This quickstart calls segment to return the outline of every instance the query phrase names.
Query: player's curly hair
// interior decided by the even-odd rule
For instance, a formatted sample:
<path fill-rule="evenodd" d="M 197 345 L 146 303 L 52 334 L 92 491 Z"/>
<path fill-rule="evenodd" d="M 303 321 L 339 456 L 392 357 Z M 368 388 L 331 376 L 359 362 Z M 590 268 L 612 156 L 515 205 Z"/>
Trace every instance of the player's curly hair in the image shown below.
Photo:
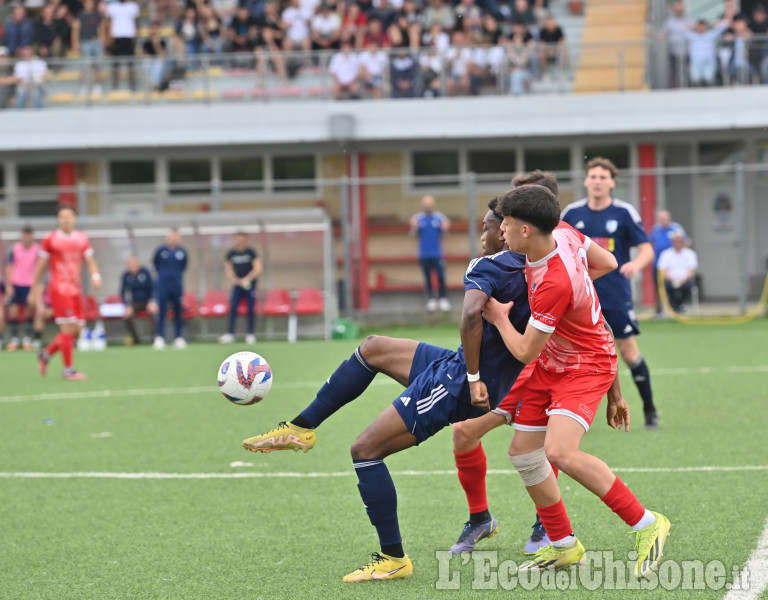
<path fill-rule="evenodd" d="M 515 176 L 511 182 L 514 187 L 519 187 L 525 185 L 540 185 L 550 190 L 556 197 L 559 196 L 559 188 L 556 176 L 550 172 L 545 172 L 537 169 L 528 173 L 520 173 Z"/>
<path fill-rule="evenodd" d="M 503 217 L 499 210 L 499 199 L 500 198 L 496 197 L 488 202 L 487 207 L 499 221 L 503 221 Z"/>
<path fill-rule="evenodd" d="M 619 173 L 619 169 L 615 165 L 610 159 L 602 157 L 594 157 L 587 162 L 585 166 L 585 170 L 587 173 L 593 168 L 597 167 L 601 167 L 609 171 L 612 179 L 616 179 Z"/>
<path fill-rule="evenodd" d="M 560 207 L 556 196 L 546 187 L 539 185 L 523 185 L 506 192 L 499 197 L 500 213 L 505 217 L 510 217 L 531 224 L 545 234 L 551 232 L 558 224 L 560 220 Z"/>

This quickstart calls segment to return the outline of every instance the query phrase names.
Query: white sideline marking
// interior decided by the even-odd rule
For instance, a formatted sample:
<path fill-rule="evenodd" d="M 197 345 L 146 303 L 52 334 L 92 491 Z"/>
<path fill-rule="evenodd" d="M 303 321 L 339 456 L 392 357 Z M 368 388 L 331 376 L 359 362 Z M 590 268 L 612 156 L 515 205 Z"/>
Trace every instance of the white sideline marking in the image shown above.
<path fill-rule="evenodd" d="M 0 478 L 29 478 L 36 479 L 55 478 L 136 479 L 217 479 L 267 478 L 331 478 L 352 476 L 355 472 L 351 469 L 343 472 L 252 472 L 216 473 L 174 473 L 140 472 L 133 473 L 115 472 L 0 472 Z M 711 466 L 664 468 L 636 468 L 628 467 L 611 469 L 616 472 L 656 473 L 719 472 L 756 471 L 768 471 L 768 465 L 755 465 L 751 466 Z M 392 472 L 394 476 L 427 476 L 456 475 L 456 469 L 424 471 L 408 470 Z M 487 473 L 495 475 L 515 475 L 518 471 L 503 469 L 489 469 Z"/>
<path fill-rule="evenodd" d="M 199 386 L 183 388 L 156 388 L 134 389 L 104 390 L 85 392 L 67 392 L 24 395 L 0 396 L 0 403 L 14 403 L 30 401 L 105 398 L 140 396 L 182 395 L 215 393 L 219 390 L 214 386 Z M 717 367 L 668 368 L 652 369 L 650 373 L 654 376 L 683 375 L 694 375 L 726 373 L 768 373 L 768 365 L 743 365 L 745 366 Z M 318 381 L 294 381 L 283 382 L 278 385 L 285 389 L 296 388 L 319 388 L 323 382 Z M 371 385 L 382 386 L 399 385 L 396 381 L 386 378 L 382 378 L 373 381 Z M 622 369 L 622 375 L 628 375 L 629 371 Z"/>
<path fill-rule="evenodd" d="M 756 547 L 750 556 L 740 575 L 740 582 L 746 587 L 748 582 L 748 588 L 739 590 L 732 589 L 725 596 L 723 600 L 754 600 L 760 597 L 764 591 L 768 586 L 768 521 L 767 519 L 760 538 Z M 734 583 L 739 583 L 735 579 Z"/>

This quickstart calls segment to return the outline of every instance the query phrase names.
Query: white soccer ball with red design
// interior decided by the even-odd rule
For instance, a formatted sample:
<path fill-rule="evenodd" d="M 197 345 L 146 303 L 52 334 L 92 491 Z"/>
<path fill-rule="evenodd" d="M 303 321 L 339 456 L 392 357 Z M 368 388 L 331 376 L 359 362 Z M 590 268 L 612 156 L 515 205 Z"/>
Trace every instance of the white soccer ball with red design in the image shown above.
<path fill-rule="evenodd" d="M 229 401 L 241 405 L 250 405 L 261 401 L 271 389 L 273 380 L 271 368 L 263 357 L 253 352 L 243 351 L 231 355 L 223 361 L 218 372 L 218 385 L 221 392 Z"/>

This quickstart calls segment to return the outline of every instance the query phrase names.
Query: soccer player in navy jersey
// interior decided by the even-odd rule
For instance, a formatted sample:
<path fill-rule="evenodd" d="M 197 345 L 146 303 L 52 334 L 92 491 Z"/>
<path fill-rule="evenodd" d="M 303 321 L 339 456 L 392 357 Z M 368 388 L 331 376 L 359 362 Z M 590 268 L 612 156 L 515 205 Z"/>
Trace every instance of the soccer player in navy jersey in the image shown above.
<path fill-rule="evenodd" d="M 618 269 L 594 282 L 602 307 L 604 316 L 613 331 L 615 342 L 623 361 L 630 367 L 633 379 L 643 402 L 646 429 L 657 429 L 659 418 L 653 399 L 649 369 L 639 349 L 635 338 L 640 332 L 632 300 L 631 280 L 654 260 L 654 249 L 647 236 L 639 214 L 632 205 L 612 197 L 612 191 L 615 187 L 618 170 L 612 162 L 606 158 L 596 157 L 586 163 L 587 174 L 584 183 L 588 194 L 587 198 L 568 205 L 561 215 L 562 220 L 569 224 L 601 246 L 613 253 L 619 265 Z M 634 260 L 630 260 L 630 249 L 637 247 L 637 255 Z"/>
<path fill-rule="evenodd" d="M 508 393 L 524 366 L 507 351 L 497 331 L 482 318 L 483 307 L 491 296 L 502 302 L 515 302 L 508 319 L 518 331 L 523 331 L 529 317 L 526 283 L 523 274 L 525 263 L 523 256 L 506 251 L 491 253 L 492 249 L 501 249 L 498 232 L 500 221 L 492 210 L 486 214 L 482 239 L 486 256 L 471 261 L 464 278 L 465 290 L 460 329 L 462 345 L 454 351 L 411 340 L 369 336 L 346 362 L 338 367 L 318 393 L 314 401 L 294 419 L 262 435 L 247 439 L 242 443 L 246 449 L 258 452 L 293 449 L 308 451 L 315 443 L 314 429 L 343 406 L 361 395 L 380 371 L 406 386 L 406 390 L 357 437 L 351 449 L 359 490 L 370 519 L 378 533 L 382 552 L 374 553 L 372 562 L 343 577 L 348 582 L 409 577 L 414 569 L 404 552 L 397 517 L 397 498 L 394 483 L 383 461 L 387 456 L 423 442 L 448 424 L 479 416 L 499 405 Z M 497 232 L 489 237 L 489 230 Z"/>

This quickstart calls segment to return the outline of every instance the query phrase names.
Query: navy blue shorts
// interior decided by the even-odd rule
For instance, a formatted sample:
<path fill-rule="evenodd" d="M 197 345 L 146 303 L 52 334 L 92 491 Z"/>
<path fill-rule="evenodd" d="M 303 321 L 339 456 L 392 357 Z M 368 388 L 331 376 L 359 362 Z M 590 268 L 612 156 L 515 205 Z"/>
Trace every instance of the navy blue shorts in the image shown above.
<path fill-rule="evenodd" d="M 27 304 L 28 296 L 31 288 L 27 286 L 13 286 L 14 292 L 9 304 L 13 304 L 21 306 L 26 306 Z"/>
<path fill-rule="evenodd" d="M 630 303 L 627 309 L 610 309 L 602 308 L 603 315 L 613 331 L 614 338 L 619 339 L 623 339 L 640 334 L 639 326 L 634 309 Z"/>
<path fill-rule="evenodd" d="M 444 376 L 446 373 L 455 372 L 455 378 L 466 377 L 464 361 L 455 360 L 453 365 L 451 358 L 455 353 L 448 350 L 427 344 L 420 344 L 415 356 L 411 374 L 411 382 L 404 392 L 392 403 L 408 428 L 415 436 L 418 444 L 431 437 L 449 424 L 481 416 L 487 412 L 471 406 L 469 396 L 464 402 L 451 395 L 441 382 L 438 373 Z M 424 361 L 432 357 L 425 365 Z"/>
<path fill-rule="evenodd" d="M 454 352 L 448 349 L 421 342 L 418 346 L 414 356 L 409 377 L 409 384 L 413 382 L 415 378 L 425 370 L 429 364 L 437 360 L 444 358 L 453 354 Z"/>

